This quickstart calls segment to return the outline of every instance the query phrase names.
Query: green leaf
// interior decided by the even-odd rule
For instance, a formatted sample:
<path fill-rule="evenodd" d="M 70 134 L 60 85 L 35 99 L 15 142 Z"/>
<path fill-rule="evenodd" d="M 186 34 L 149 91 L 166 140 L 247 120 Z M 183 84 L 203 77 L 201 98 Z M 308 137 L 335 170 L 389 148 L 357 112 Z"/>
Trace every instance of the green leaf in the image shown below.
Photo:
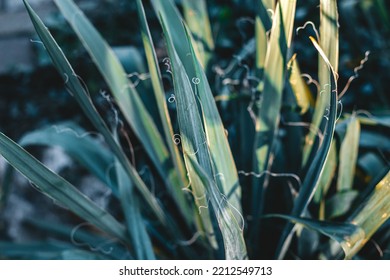
<path fill-rule="evenodd" d="M 189 206 L 182 188 L 187 185 L 186 170 L 182 159 L 172 137 L 174 137 L 171 121 L 165 99 L 165 94 L 162 82 L 162 77 L 159 69 L 156 55 L 152 39 L 141 0 L 137 0 L 138 14 L 140 18 L 141 28 L 141 33 L 150 74 L 155 98 L 157 102 L 159 114 L 162 122 L 164 132 L 172 161 L 177 171 L 180 175 L 181 181 L 177 184 L 172 186 L 172 191 L 173 195 L 185 216 L 187 221 L 192 221 L 192 211 Z"/>
<path fill-rule="evenodd" d="M 61 76 L 62 76 L 69 91 L 74 97 L 88 118 L 99 132 L 102 134 L 107 144 L 113 152 L 127 172 L 145 200 L 149 205 L 158 219 L 164 224 L 166 223 L 166 217 L 157 200 L 148 189 L 134 168 L 130 163 L 122 149 L 116 142 L 106 124 L 98 113 L 89 96 L 86 90 L 83 86 L 60 48 L 50 33 L 41 20 L 28 3 L 27 1 L 23 0 L 27 10 L 35 28 L 54 64 Z"/>
<path fill-rule="evenodd" d="M 67 245 L 62 245 L 42 243 L 17 244 L 9 242 L 5 242 L 1 241 L 0 244 L 0 255 L 3 259 L 5 257 L 8 259 L 20 259 L 41 260 L 58 259 L 59 254 L 68 249 L 72 247 Z"/>
<path fill-rule="evenodd" d="M 199 109 L 197 99 L 193 91 L 189 77 L 177 53 L 172 41 L 171 35 L 165 27 L 165 21 L 161 19 L 162 24 L 172 68 L 175 96 L 177 111 L 177 116 L 180 132 L 180 137 L 184 153 L 195 157 L 198 162 L 209 176 L 214 177 L 213 173 L 210 154 L 201 118 L 199 113 Z M 204 195 L 206 191 L 193 171 L 191 172 L 188 162 L 185 160 L 190 181 L 192 191 L 195 197 L 195 202 L 198 208 L 206 208 L 199 213 L 202 224 L 202 228 L 213 248 L 218 248 L 213 231 L 214 231 L 207 206 L 207 201 Z"/>
<path fill-rule="evenodd" d="M 387 128 L 387 129 L 390 128 L 390 115 L 376 116 L 369 114 L 369 116 L 364 116 L 360 115 L 357 117 L 359 121 L 362 125 L 377 126 L 383 126 Z M 346 117 L 350 115 L 346 113 L 345 115 Z"/>
<path fill-rule="evenodd" d="M 264 71 L 264 86 L 261 101 L 259 105 L 259 114 L 257 117 L 256 125 L 255 160 L 256 172 L 260 172 L 270 168 L 269 158 L 274 139 L 279 123 L 282 95 L 287 66 L 287 49 L 291 46 L 292 32 L 295 14 L 296 1 L 280 1 L 277 5 L 271 31 L 271 35 L 266 57 Z"/>
<path fill-rule="evenodd" d="M 375 150 L 379 149 L 385 152 L 386 152 L 390 151 L 390 144 L 389 137 L 379 132 L 367 130 L 362 130 L 360 134 L 359 146 L 363 148 L 371 149 Z"/>
<path fill-rule="evenodd" d="M 135 193 L 133 184 L 125 171 L 117 160 L 115 163 L 115 169 L 117 178 L 121 204 L 122 208 L 125 218 L 126 224 L 136 258 L 140 260 L 147 259 L 155 259 L 151 241 L 146 229 L 142 216 L 140 212 L 140 205 Z"/>
<path fill-rule="evenodd" d="M 59 239 L 73 242 L 72 243 L 72 247 L 77 246 L 79 248 L 87 249 L 93 252 L 97 252 L 106 258 L 118 260 L 123 259 L 135 259 L 130 253 L 127 247 L 121 241 L 105 236 L 104 237 L 99 235 L 90 224 L 84 223 L 74 226 L 69 225 L 62 222 L 60 223 L 55 223 L 38 218 L 26 217 L 24 223 L 33 228 L 47 233 Z"/>
<path fill-rule="evenodd" d="M 182 64 L 186 75 L 186 79 L 191 81 L 190 85 L 194 95 L 198 97 L 189 102 L 197 103 L 197 98 L 200 100 L 199 106 L 203 121 L 199 123 L 199 127 L 204 127 L 204 131 L 206 139 L 202 140 L 209 147 L 208 152 L 211 157 L 211 166 L 207 167 L 202 165 L 217 182 L 218 186 L 223 193 L 228 196 L 229 202 L 241 212 L 241 192 L 236 168 L 222 122 L 204 71 L 196 55 L 192 40 L 179 14 L 171 1 L 165 1 L 166 5 L 162 5 L 161 1 L 156 0 L 151 2 L 153 2 L 157 11 L 161 12 L 161 18 L 166 30 L 165 34 L 169 34 L 178 57 Z M 189 52 L 183 52 L 186 48 Z M 187 37 L 187 41 L 182 39 Z M 180 23 L 181 27 L 176 25 Z"/>
<path fill-rule="evenodd" d="M 295 224 L 300 224 L 310 229 L 318 232 L 326 236 L 339 243 L 345 253 L 349 252 L 349 246 L 350 242 L 355 242 L 364 236 L 364 232 L 362 228 L 352 223 L 331 222 L 327 221 L 322 221 L 305 218 L 301 218 L 289 215 L 271 214 L 264 217 L 269 217 L 282 218 L 287 220 Z"/>
<path fill-rule="evenodd" d="M 269 14 L 269 9 L 274 10 L 273 5 L 274 7 L 274 1 L 266 0 L 257 0 L 257 11 L 255 25 L 256 54 L 256 67 L 259 71 L 259 77 L 261 80 L 264 69 L 267 51 L 268 43 L 268 39 L 267 32 L 271 29 L 272 21 Z"/>
<path fill-rule="evenodd" d="M 2 212 L 5 206 L 9 196 L 10 195 L 13 170 L 13 168 L 9 166 L 6 166 L 6 167 L 3 174 L 2 175 L 3 178 L 0 179 L 0 212 Z"/>
<path fill-rule="evenodd" d="M 101 256 L 95 253 L 82 250 L 78 249 L 72 249 L 68 250 L 63 250 L 58 256 L 60 260 L 102 260 L 105 259 Z"/>
<path fill-rule="evenodd" d="M 186 36 L 191 49 L 194 66 L 195 66 L 196 76 L 192 81 L 196 87 L 195 95 L 199 96 L 200 104 L 207 141 L 213 165 L 213 175 L 221 192 L 226 195 L 230 204 L 237 209 L 238 212 L 241 213 L 241 187 L 239 184 L 238 174 L 233 157 L 221 118 L 218 111 L 211 89 L 206 76 L 195 54 L 190 42 L 190 37 Z"/>
<path fill-rule="evenodd" d="M 354 190 L 346 190 L 348 191 L 339 192 L 337 193 L 326 201 L 325 208 L 325 215 L 326 219 L 332 219 L 341 216 L 345 214 L 350 210 L 353 203 L 359 194 L 359 192 Z"/>
<path fill-rule="evenodd" d="M 297 104 L 298 105 L 300 109 L 300 113 L 303 114 L 307 112 L 310 107 L 311 103 L 311 93 L 309 88 L 305 81 L 303 80 L 296 56 L 297 55 L 294 55 L 288 64 L 289 71 L 290 75 L 289 76 L 289 82 L 294 93 Z"/>
<path fill-rule="evenodd" d="M 193 63 L 192 58 L 187 56 L 191 51 L 190 47 L 186 40 L 186 32 L 183 25 L 183 20 L 173 1 L 171 0 L 150 0 L 156 13 L 159 17 L 160 21 L 163 21 L 166 29 L 171 38 L 173 46 L 175 46 L 176 51 L 178 56 L 179 57 L 188 76 L 191 79 L 196 76 L 196 72 Z M 195 85 L 191 86 L 194 90 Z"/>
<path fill-rule="evenodd" d="M 117 221 L 116 219 L 103 209 L 99 207 L 87 197 L 84 195 L 71 184 L 61 177 L 51 171 L 21 147 L 0 132 L 0 153 L 7 161 L 40 190 L 48 196 L 56 200 L 82 218 L 94 225 L 101 230 L 125 242 L 128 240 L 124 226 Z"/>
<path fill-rule="evenodd" d="M 309 204 L 315 193 L 318 185 L 321 174 L 323 172 L 330 149 L 335 128 L 337 109 L 337 92 L 336 75 L 329 61 L 324 52 L 314 38 L 309 37 L 322 58 L 325 62 L 328 68 L 328 79 L 322 86 L 322 94 L 329 98 L 330 107 L 327 109 L 328 113 L 322 119 L 320 130 L 324 132 L 324 136 L 320 147 L 313 160 L 310 164 L 309 169 L 303 182 L 298 195 L 294 202 L 293 208 L 290 215 L 296 217 L 301 217 Z M 284 258 L 289 246 L 294 233 L 294 226 L 290 223 L 286 225 L 286 226 L 282 234 L 277 251 L 276 255 L 278 259 Z"/>
<path fill-rule="evenodd" d="M 336 145 L 335 141 L 333 141 L 330 148 L 329 155 L 326 161 L 324 169 L 321 175 L 320 174 L 319 184 L 318 186 L 315 194 L 313 200 L 316 204 L 320 203 L 327 193 L 331 185 L 333 178 L 334 178 L 337 167 L 337 152 Z M 322 216 L 323 218 L 323 215 L 319 215 Z"/>
<path fill-rule="evenodd" d="M 347 127 L 347 131 L 343 141 L 341 145 L 339 159 L 339 166 L 337 182 L 337 189 L 340 191 L 344 191 L 352 189 L 355 175 L 355 170 L 357 159 L 359 147 L 360 125 L 356 115 L 352 115 Z"/>
<path fill-rule="evenodd" d="M 348 259 L 352 258 L 367 242 L 372 236 L 390 217 L 390 172 L 388 172 L 384 178 L 377 184 L 372 194 L 350 218 L 350 222 L 360 227 L 364 230 L 364 235 L 360 236 L 352 235 L 351 237 L 352 241 L 346 242 L 345 244 L 348 249 L 345 258 Z"/>
<path fill-rule="evenodd" d="M 320 0 L 320 35 L 319 44 L 325 55 L 329 60 L 335 73 L 339 72 L 338 71 L 339 47 L 338 16 L 337 5 L 337 0 Z M 329 107 L 329 100 L 327 96 L 321 93 L 324 87 L 328 82 L 329 78 L 328 71 L 328 67 L 321 57 L 319 57 L 318 67 L 319 83 L 321 87 L 319 90 L 314 113 L 312 120 L 312 126 L 314 129 L 310 132 L 306 138 L 303 157 L 303 166 L 306 166 L 311 154 L 315 154 L 318 147 L 318 139 L 316 142 L 316 132 L 320 127 L 324 115 Z"/>
<path fill-rule="evenodd" d="M 169 161 L 169 154 L 159 133 L 151 117 L 144 106 L 134 85 L 128 80 L 127 75 L 115 54 L 103 38 L 88 20 L 80 9 L 76 6 L 72 0 L 54 0 L 63 15 L 72 27 L 92 58 L 107 83 L 111 91 L 115 98 L 117 104 L 136 135 L 140 141 L 144 146 L 146 151 L 154 163 L 156 168 L 167 184 L 180 184 L 178 180 L 176 172 L 166 163 Z"/>
<path fill-rule="evenodd" d="M 110 168 L 112 168 L 114 164 L 114 157 L 111 151 L 100 141 L 74 123 L 70 122 L 65 122 L 32 131 L 27 133 L 19 140 L 19 144 L 23 147 L 34 145 L 39 145 L 56 146 L 60 147 L 73 159 L 77 161 L 108 186 L 110 187 L 114 194 L 118 196 L 118 192 L 115 180 L 110 173 Z"/>
<path fill-rule="evenodd" d="M 213 208 L 218 224 L 220 230 L 223 238 L 225 253 L 225 258 L 229 260 L 236 259 L 240 260 L 247 259 L 247 255 L 244 237 L 243 236 L 243 228 L 242 221 L 236 219 L 236 215 L 233 214 L 233 211 L 237 211 L 229 203 L 226 197 L 220 193 L 215 183 L 197 162 L 194 156 L 185 155 L 185 161 L 191 166 L 190 170 L 197 175 L 205 189 L 205 196 Z"/>
<path fill-rule="evenodd" d="M 95 252 L 91 252 L 79 249 L 71 248 L 73 247 L 61 244 L 53 244 L 40 242 L 26 243 L 22 243 L 0 242 L 0 256 L 7 259 L 35 260 L 104 260 L 103 256 Z"/>
<path fill-rule="evenodd" d="M 207 69 L 208 63 L 211 58 L 214 48 L 214 44 L 210 22 L 208 15 L 206 4 L 206 0 L 199 0 L 195 1 L 189 0 L 182 0 L 182 2 L 185 20 L 193 36 L 194 40 L 192 42 L 197 45 L 192 45 L 196 51 L 197 57 L 199 61 L 203 67 L 203 69 Z"/>
<path fill-rule="evenodd" d="M 374 152 L 369 152 L 360 156 L 358 162 L 359 169 L 363 172 L 364 180 L 367 184 L 368 183 L 373 179 L 381 175 L 381 171 L 385 172 L 388 168 L 388 164 L 384 160 L 382 156 Z"/>
<path fill-rule="evenodd" d="M 291 44 L 292 38 L 293 25 L 295 16 L 296 0 L 290 1 L 279 1 L 276 6 L 264 67 L 262 95 L 260 102 L 257 102 L 258 110 L 255 127 L 256 131 L 254 146 L 253 168 L 255 173 L 260 173 L 271 169 L 272 163 L 272 155 L 274 147 L 280 119 L 280 111 L 282 103 L 282 97 L 287 67 L 287 51 Z M 253 181 L 252 192 L 252 209 L 251 214 L 254 221 L 251 234 L 252 238 L 258 241 L 258 233 L 260 220 L 259 218 L 263 212 L 264 200 L 263 192 L 268 182 L 268 174 L 260 179 L 256 178 Z"/>

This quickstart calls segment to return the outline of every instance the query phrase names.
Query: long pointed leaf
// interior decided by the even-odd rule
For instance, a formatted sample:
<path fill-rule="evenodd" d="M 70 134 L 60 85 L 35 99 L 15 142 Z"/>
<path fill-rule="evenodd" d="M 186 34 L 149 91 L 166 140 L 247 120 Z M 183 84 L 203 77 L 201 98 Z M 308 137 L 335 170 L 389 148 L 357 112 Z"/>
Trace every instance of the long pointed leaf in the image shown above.
<path fill-rule="evenodd" d="M 51 171 L 17 144 L 0 132 L 0 154 L 15 168 L 45 194 L 59 202 L 73 212 L 103 231 L 123 241 L 127 242 L 128 240 L 124 226 L 117 221 L 116 219 L 103 209 L 99 207 L 87 197 L 80 192 L 71 184 L 61 177 Z"/>
<path fill-rule="evenodd" d="M 348 125 L 346 134 L 340 148 L 339 168 L 337 184 L 337 189 L 340 191 L 344 191 L 352 189 L 353 185 L 353 181 L 355 176 L 355 170 L 357 159 L 359 146 L 360 128 L 360 124 L 358 120 L 355 115 L 352 115 Z"/>
<path fill-rule="evenodd" d="M 70 122 L 62 123 L 29 132 L 22 137 L 18 142 L 23 147 L 34 145 L 44 145 L 61 147 L 71 158 L 77 161 L 108 186 L 110 187 L 114 194 L 118 195 L 117 188 L 113 176 L 110 176 L 110 168 L 112 168 L 114 163 L 114 157 L 111 151 L 98 140 L 93 138 L 84 130 L 75 124 Z"/>
<path fill-rule="evenodd" d="M 154 93 L 163 127 L 164 132 L 173 163 L 177 171 L 181 176 L 181 184 L 177 184 L 172 187 L 173 196 L 174 196 L 183 213 L 188 221 L 192 221 L 192 214 L 190 208 L 182 190 L 183 187 L 187 185 L 186 173 L 184 164 L 177 147 L 172 139 L 173 135 L 174 135 L 168 110 L 165 98 L 165 94 L 162 82 L 162 77 L 158 67 L 157 58 L 153 45 L 152 39 L 141 0 L 137 0 L 137 5 L 141 26 L 141 32 L 146 56 L 151 78 Z"/>
<path fill-rule="evenodd" d="M 328 59 L 336 74 L 338 72 L 339 46 L 338 19 L 337 2 L 336 0 L 320 0 L 320 40 L 319 44 L 325 55 Z M 310 158 L 311 154 L 315 154 L 318 146 L 318 141 L 315 141 L 316 137 L 316 132 L 320 127 L 323 116 L 326 112 L 326 110 L 329 106 L 329 100 L 327 96 L 321 93 L 325 84 L 327 84 L 328 78 L 328 67 L 321 57 L 319 57 L 318 67 L 319 75 L 319 81 L 321 88 L 318 94 L 316 105 L 312 121 L 313 129 L 306 138 L 303 157 L 303 166 L 305 166 Z"/>
<path fill-rule="evenodd" d="M 160 0 L 153 0 L 155 9 L 161 12 L 161 21 L 163 21 L 167 32 L 171 37 L 173 45 L 188 77 L 191 81 L 191 85 L 196 96 L 199 96 L 200 103 L 200 107 L 202 114 L 204 130 L 206 134 L 206 139 L 212 161 L 211 169 L 218 186 L 223 193 L 228 196 L 229 202 L 241 212 L 241 192 L 238 180 L 238 176 L 230 148 L 224 131 L 225 131 L 214 99 L 204 71 L 200 64 L 200 60 L 195 54 L 195 50 L 192 44 L 192 39 L 177 10 L 171 1 L 164 1 L 164 6 Z M 183 38 L 187 38 L 187 40 L 183 42 Z M 188 53 L 183 51 L 188 49 Z M 181 27 L 177 26 L 180 22 Z"/>
<path fill-rule="evenodd" d="M 213 174 L 218 186 L 227 197 L 229 202 L 241 213 L 241 188 L 239 184 L 238 174 L 228 140 L 225 134 L 225 130 L 209 85 L 205 73 L 195 55 L 193 48 L 191 47 L 189 34 L 187 40 L 190 46 L 194 65 L 197 76 L 193 80 L 196 85 L 196 92 L 199 96 L 206 136 L 212 160 L 214 174 Z"/>
<path fill-rule="evenodd" d="M 195 156 L 196 160 L 210 177 L 214 177 L 210 154 L 201 118 L 199 112 L 198 101 L 193 91 L 189 77 L 177 53 L 172 41 L 171 35 L 165 27 L 165 21 L 162 19 L 163 30 L 165 35 L 169 56 L 171 61 L 177 110 L 177 115 L 180 132 L 181 141 L 184 153 Z M 212 222 L 210 218 L 210 214 L 207 208 L 207 200 L 204 195 L 205 191 L 199 180 L 189 168 L 188 162 L 185 160 L 193 193 L 195 197 L 195 202 L 198 208 L 205 209 L 199 212 L 202 223 L 203 229 L 212 246 L 216 249 L 218 246 L 214 237 Z"/>
<path fill-rule="evenodd" d="M 350 218 L 351 223 L 361 227 L 365 233 L 363 237 L 357 236 L 351 236 L 351 242 L 346 243 L 348 250 L 345 257 L 347 259 L 352 258 L 367 242 L 372 236 L 390 217 L 390 172 L 388 172 L 384 178 L 377 184 L 373 192 L 358 211 Z"/>
<path fill-rule="evenodd" d="M 140 206 L 135 193 L 133 184 L 123 168 L 117 160 L 115 163 L 115 169 L 117 177 L 119 191 L 121 204 L 124 215 L 125 216 L 126 224 L 133 248 L 137 259 L 155 259 L 155 257 L 152 246 L 150 238 L 148 234 L 140 212 L 139 206 Z"/>
<path fill-rule="evenodd" d="M 287 68 L 287 51 L 291 44 L 293 25 L 295 16 L 296 0 L 282 0 L 277 3 L 271 31 L 271 35 L 267 51 L 264 68 L 262 96 L 258 105 L 258 114 L 256 118 L 256 132 L 254 145 L 253 168 L 255 173 L 260 173 L 271 169 L 272 163 L 272 155 L 274 147 L 280 119 L 280 111 L 282 103 L 282 96 Z M 251 236 L 255 243 L 259 242 L 258 236 L 259 230 L 260 217 L 263 211 L 264 201 L 264 196 L 263 192 L 267 185 L 268 179 L 268 174 L 260 179 L 257 178 L 253 179 L 251 212 L 254 221 L 252 229 Z"/>
<path fill-rule="evenodd" d="M 269 8 L 273 11 L 274 1 L 266 0 L 257 0 L 257 10 L 255 26 L 256 53 L 256 67 L 259 71 L 259 77 L 261 80 L 264 69 L 267 51 L 268 45 L 268 38 L 267 33 L 272 25 L 272 21 L 269 15 Z"/>
<path fill-rule="evenodd" d="M 292 31 L 295 14 L 295 9 L 296 1 L 280 1 L 277 5 L 275 17 L 272 27 L 270 41 L 265 62 L 264 83 L 262 98 L 259 107 L 259 113 L 256 125 L 257 137 L 256 135 L 255 151 L 256 171 L 260 172 L 266 170 L 269 166 L 268 160 L 274 137 L 276 133 L 279 120 L 285 74 L 286 74 L 287 64 L 286 58 L 287 54 L 287 50 L 290 46 L 292 38 Z"/>
<path fill-rule="evenodd" d="M 206 4 L 206 0 L 199 0 L 195 1 L 191 0 L 182 0 L 183 7 L 185 20 L 188 26 L 192 33 L 194 40 L 193 42 L 196 44 L 196 48 L 197 57 L 204 69 L 207 69 L 208 63 L 211 58 L 212 52 L 214 49 L 214 44 L 210 22 L 208 15 Z"/>
<path fill-rule="evenodd" d="M 323 86 L 323 90 L 322 94 L 329 98 L 330 107 L 328 109 L 328 113 L 323 118 L 321 128 L 324 132 L 324 138 L 319 150 L 311 164 L 298 195 L 294 202 L 294 205 L 290 216 L 301 217 L 314 195 L 326 162 L 330 149 L 333 137 L 335 127 L 337 108 L 337 80 L 336 75 L 328 59 L 319 45 L 311 36 L 310 38 L 322 58 L 325 62 L 328 68 L 328 80 Z M 280 259 L 284 258 L 294 233 L 294 226 L 290 223 L 286 225 L 286 226 L 282 234 L 277 251 L 276 257 Z"/>
<path fill-rule="evenodd" d="M 88 20 L 80 9 L 76 6 L 72 0 L 54 0 L 62 13 L 74 30 L 91 56 L 107 83 L 121 111 L 137 136 L 144 146 L 146 151 L 154 163 L 156 168 L 167 184 L 175 185 L 180 184 L 177 177 L 177 174 L 167 163 L 169 159 L 169 154 L 157 129 L 152 119 L 141 100 L 133 84 L 128 79 L 125 71 L 112 50 L 103 38 Z M 172 181 L 167 180 L 169 177 Z"/>
<path fill-rule="evenodd" d="M 272 218 L 272 217 L 285 219 L 295 224 L 300 224 L 310 229 L 318 232 L 327 236 L 333 240 L 339 243 L 341 247 L 347 255 L 350 250 L 349 246 L 350 242 L 355 242 L 365 236 L 364 232 L 362 228 L 352 223 L 332 222 L 325 221 L 321 221 L 305 218 L 301 218 L 288 215 L 273 214 L 265 216 Z"/>
<path fill-rule="evenodd" d="M 214 180 L 211 179 L 193 157 L 185 154 L 185 158 L 191 167 L 191 169 L 200 179 L 205 189 L 205 195 L 213 208 L 223 239 L 226 259 L 247 259 L 247 255 L 245 243 L 243 235 L 243 228 L 240 227 L 241 221 L 237 221 L 236 217 L 233 213 L 234 209 L 228 202 L 226 196 L 221 195 Z"/>
<path fill-rule="evenodd" d="M 191 58 L 187 56 L 191 51 L 190 47 L 185 40 L 186 36 L 180 13 L 172 0 L 151 0 L 151 2 L 157 15 L 159 16 L 160 20 L 164 22 L 166 30 L 170 34 L 172 42 L 176 49 L 177 54 L 180 59 L 187 74 L 190 79 L 196 76 L 196 72 Z M 191 86 L 194 90 L 195 85 Z"/>
<path fill-rule="evenodd" d="M 102 134 L 106 142 L 127 172 L 147 203 L 148 203 L 156 216 L 164 224 L 166 223 L 166 219 L 164 213 L 155 197 L 153 196 L 130 163 L 122 149 L 116 142 L 106 124 L 98 113 L 88 94 L 60 48 L 50 33 L 41 20 L 31 7 L 26 0 L 23 0 L 34 26 L 52 60 L 53 63 L 57 70 L 63 78 L 70 92 L 74 97 L 88 118 L 99 132 Z"/>

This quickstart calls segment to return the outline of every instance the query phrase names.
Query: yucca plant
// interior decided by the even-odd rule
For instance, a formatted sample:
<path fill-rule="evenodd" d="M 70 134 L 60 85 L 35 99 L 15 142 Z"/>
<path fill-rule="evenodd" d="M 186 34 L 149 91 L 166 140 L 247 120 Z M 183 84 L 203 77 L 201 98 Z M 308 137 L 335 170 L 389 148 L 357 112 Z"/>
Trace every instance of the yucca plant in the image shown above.
<path fill-rule="evenodd" d="M 251 39 L 225 69 L 217 66 L 215 45 L 205 0 L 182 0 L 185 21 L 172 0 L 150 0 L 163 30 L 168 58 L 164 59 L 175 92 L 167 97 L 157 55 L 142 2 L 136 1 L 144 50 L 150 77 L 151 91 L 139 92 L 136 84 L 131 81 L 114 52 L 72 0 L 53 0 L 81 41 L 104 79 L 113 98 L 112 105 L 116 119 L 109 124 L 96 109 L 91 95 L 42 21 L 27 2 L 23 0 L 31 20 L 55 67 L 64 80 L 66 87 L 104 141 L 95 138 L 75 123 L 64 123 L 30 132 L 17 143 L 0 133 L 0 154 L 42 192 L 85 220 L 95 230 L 83 230 L 78 226 L 55 225 L 31 219 L 28 223 L 62 237 L 55 241 L 29 244 L 0 243 L 0 254 L 5 258 L 177 259 L 320 258 L 358 258 L 360 250 L 381 227 L 384 231 L 383 240 L 388 243 L 388 219 L 390 208 L 390 175 L 388 166 L 384 165 L 378 177 L 368 178 L 370 173 L 359 165 L 359 160 L 373 151 L 362 143 L 362 131 L 371 126 L 388 132 L 389 124 L 376 117 L 366 118 L 355 112 L 351 114 L 341 112 L 338 96 L 338 73 L 339 46 L 337 0 L 320 0 L 320 33 L 306 46 L 318 52 L 318 92 L 311 92 L 299 67 L 299 54 L 294 54 L 293 43 L 296 0 L 256 0 L 255 37 Z M 32 145 L 57 145 L 108 186 L 112 193 L 112 199 L 120 205 L 120 214 L 115 215 L 97 205 L 66 180 L 47 168 L 23 148 Z M 152 185 L 140 175 L 142 167 L 136 165 L 125 148 L 126 131 L 128 127 L 141 144 L 156 184 Z M 141 99 L 141 95 L 151 95 L 158 108 L 158 119 L 153 119 L 147 104 Z M 2 200 L 4 204 L 10 183 L 8 179 L 2 185 Z M 355 186 L 358 176 L 366 178 L 364 188 Z M 167 102 L 175 104 L 175 111 L 169 110 Z M 216 71 L 215 87 L 209 82 Z"/>

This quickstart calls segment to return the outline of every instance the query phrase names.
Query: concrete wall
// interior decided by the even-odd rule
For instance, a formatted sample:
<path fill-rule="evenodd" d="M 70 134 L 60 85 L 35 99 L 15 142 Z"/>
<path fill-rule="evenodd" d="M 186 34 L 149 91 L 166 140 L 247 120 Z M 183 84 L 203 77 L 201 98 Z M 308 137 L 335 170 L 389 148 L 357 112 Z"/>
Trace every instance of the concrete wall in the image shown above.
<path fill-rule="evenodd" d="M 34 62 L 34 55 L 32 51 L 32 44 L 30 40 L 34 37 L 35 32 L 28 15 L 21 0 L 0 0 L 0 75 L 5 73 L 10 70 L 17 68 L 28 69 L 32 67 Z M 54 6 L 51 0 L 29 0 L 29 2 L 41 17 L 45 17 L 54 10 Z"/>

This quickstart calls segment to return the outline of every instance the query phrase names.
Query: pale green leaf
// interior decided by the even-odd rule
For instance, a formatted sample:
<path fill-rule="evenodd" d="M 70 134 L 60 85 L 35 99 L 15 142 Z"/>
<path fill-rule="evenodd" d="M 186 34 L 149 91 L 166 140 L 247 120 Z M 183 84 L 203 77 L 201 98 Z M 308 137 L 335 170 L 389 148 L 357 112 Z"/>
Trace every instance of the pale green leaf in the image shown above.
<path fill-rule="evenodd" d="M 189 36 L 186 36 L 192 52 L 192 56 L 197 76 L 192 81 L 195 85 L 196 90 L 195 94 L 199 96 L 201 109 L 206 136 L 213 166 L 213 175 L 220 190 L 227 196 L 229 203 L 241 213 L 241 188 L 239 184 L 238 174 L 228 140 L 226 136 L 224 127 L 209 84 L 206 75 L 196 57 L 194 51 L 191 46 Z"/>
<path fill-rule="evenodd" d="M 179 180 L 175 185 L 171 186 L 173 195 L 185 216 L 187 221 L 192 221 L 192 212 L 189 206 L 184 193 L 183 193 L 182 188 L 187 185 L 186 170 L 182 159 L 179 153 L 178 148 L 174 143 L 174 135 L 170 118 L 165 98 L 165 94 L 162 82 L 162 77 L 159 69 L 156 55 L 152 39 L 141 0 L 137 0 L 137 5 L 141 26 L 141 33 L 150 74 L 155 98 L 157 102 L 159 114 L 161 119 L 166 140 L 169 149 L 170 155 L 177 172 L 180 174 Z"/>
<path fill-rule="evenodd" d="M 242 260 L 243 259 L 247 259 L 247 255 L 245 241 L 243 235 L 243 225 L 241 220 L 237 220 L 236 216 L 233 212 L 237 210 L 230 205 L 226 197 L 220 193 L 214 180 L 210 178 L 194 158 L 196 157 L 185 154 L 186 161 L 191 167 L 191 171 L 199 178 L 205 189 L 205 195 L 211 206 L 216 217 L 223 239 L 225 253 L 225 257 L 227 260 L 236 259 Z M 244 218 L 240 216 L 242 220 Z"/>
<path fill-rule="evenodd" d="M 194 39 L 193 41 L 197 46 L 193 46 L 196 51 L 197 57 L 204 69 L 207 69 L 208 63 L 211 58 L 214 47 L 214 42 L 210 22 L 208 15 L 206 4 L 206 0 L 199 0 L 195 1 L 191 0 L 184 0 L 182 1 L 185 20 L 188 27 L 190 29 Z"/>
<path fill-rule="evenodd" d="M 348 259 L 352 258 L 367 242 L 372 236 L 390 217 L 390 172 L 388 172 L 384 178 L 377 184 L 373 192 L 370 196 L 352 216 L 350 219 L 351 223 L 360 227 L 365 231 L 363 236 L 358 236 L 352 235 L 350 241 L 345 243 L 346 248 L 348 248 L 345 258 Z"/>
<path fill-rule="evenodd" d="M 338 175 L 337 180 L 337 189 L 340 191 L 344 191 L 352 189 L 355 175 L 355 170 L 359 148 L 360 128 L 360 124 L 355 114 L 354 116 L 353 114 L 348 123 L 347 128 L 346 134 L 344 138 L 340 148 L 339 163 Z"/>
<path fill-rule="evenodd" d="M 310 107 L 311 103 L 311 93 L 309 88 L 305 81 L 303 80 L 296 56 L 295 54 L 290 61 L 288 66 L 290 75 L 289 76 L 289 82 L 293 91 L 297 104 L 298 105 L 300 109 L 300 113 L 303 114 L 307 112 Z"/>
<path fill-rule="evenodd" d="M 338 16 L 337 5 L 337 0 L 320 0 L 320 34 L 319 45 L 320 45 L 324 55 L 328 58 L 330 63 L 335 73 L 338 72 L 339 48 Z M 328 84 L 329 77 L 328 72 L 328 67 L 322 58 L 319 57 L 318 67 L 319 83 L 321 88 L 319 90 L 314 113 L 312 120 L 312 126 L 314 129 L 310 131 L 306 139 L 303 157 L 303 167 L 307 164 L 311 154 L 315 154 L 318 147 L 318 138 L 316 141 L 316 132 L 320 127 L 324 115 L 329 107 L 329 100 L 327 96 L 321 93 L 325 85 Z"/>
<path fill-rule="evenodd" d="M 163 29 L 167 44 L 168 52 L 171 62 L 175 95 L 175 99 L 177 108 L 177 116 L 180 132 L 180 138 L 184 153 L 195 157 L 196 160 L 202 167 L 209 176 L 213 178 L 213 173 L 210 153 L 200 114 L 199 113 L 198 101 L 192 88 L 191 82 L 184 66 L 179 57 L 173 44 L 170 32 L 166 28 L 164 19 L 161 18 Z M 191 189 L 195 198 L 195 202 L 197 207 L 204 210 L 199 212 L 202 225 L 202 229 L 212 245 L 216 250 L 218 246 L 216 242 L 212 222 L 210 218 L 210 214 L 207 208 L 207 201 L 204 195 L 205 189 L 195 174 L 191 169 L 187 161 L 185 161 L 191 185 Z"/>

